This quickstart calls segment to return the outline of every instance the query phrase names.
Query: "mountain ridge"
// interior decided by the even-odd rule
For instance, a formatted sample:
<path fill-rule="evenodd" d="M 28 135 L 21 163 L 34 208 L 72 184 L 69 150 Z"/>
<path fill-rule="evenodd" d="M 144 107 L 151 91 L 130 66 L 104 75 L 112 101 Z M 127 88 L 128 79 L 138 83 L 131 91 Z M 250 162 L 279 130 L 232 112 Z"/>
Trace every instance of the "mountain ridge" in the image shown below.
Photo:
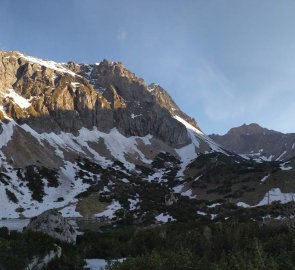
<path fill-rule="evenodd" d="M 242 209 L 266 205 L 265 195 L 271 191 L 270 201 L 289 202 L 295 191 L 290 182 L 294 174 L 294 160 L 284 161 L 269 161 L 241 156 L 228 151 L 202 132 L 194 119 L 182 112 L 166 90 L 155 84 L 149 86 L 120 63 L 105 60 L 98 64 L 90 65 L 70 63 L 62 64 L 35 58 L 14 52 L 0 52 L 0 156 L 1 160 L 0 173 L 0 201 L 1 205 L 0 218 L 33 217 L 49 209 L 56 208 L 64 217 L 97 219 L 101 221 L 138 224 L 149 224 L 171 220 L 194 220 L 205 216 L 210 219 L 221 218 L 239 213 Z M 231 210 L 222 209 L 221 204 L 231 204 Z M 261 130 L 256 125 L 253 130 Z"/>
<path fill-rule="evenodd" d="M 227 149 L 238 154 L 244 155 L 253 158 L 267 160 L 287 160 L 295 156 L 295 133 L 284 133 L 277 131 L 264 128 L 259 125 L 255 123 L 249 124 L 244 124 L 238 127 L 231 128 L 226 134 L 222 135 L 213 134 L 208 136 Z"/>

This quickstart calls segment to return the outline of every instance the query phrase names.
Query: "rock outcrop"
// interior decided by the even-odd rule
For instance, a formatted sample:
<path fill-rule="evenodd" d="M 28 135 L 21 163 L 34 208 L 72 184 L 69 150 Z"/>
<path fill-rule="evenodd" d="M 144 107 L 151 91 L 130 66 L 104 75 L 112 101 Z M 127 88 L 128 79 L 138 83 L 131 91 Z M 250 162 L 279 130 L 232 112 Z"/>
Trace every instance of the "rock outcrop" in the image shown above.
<path fill-rule="evenodd" d="M 75 243 L 76 241 L 77 234 L 75 230 L 71 224 L 56 210 L 55 209 L 51 209 L 44 212 L 38 216 L 33 218 L 32 218 L 30 222 L 26 228 L 26 230 L 36 231 L 45 233 L 52 237 L 60 240 L 63 241 L 71 243 Z"/>

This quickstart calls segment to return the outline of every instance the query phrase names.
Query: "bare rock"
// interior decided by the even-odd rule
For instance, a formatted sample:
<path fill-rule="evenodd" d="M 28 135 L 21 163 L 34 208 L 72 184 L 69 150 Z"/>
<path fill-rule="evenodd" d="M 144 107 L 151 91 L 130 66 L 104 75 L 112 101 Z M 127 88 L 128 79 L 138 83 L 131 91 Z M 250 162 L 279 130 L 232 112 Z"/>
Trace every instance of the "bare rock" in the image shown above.
<path fill-rule="evenodd" d="M 60 240 L 63 241 L 71 243 L 75 243 L 76 241 L 77 234 L 75 230 L 69 222 L 55 209 L 51 209 L 44 212 L 38 216 L 31 219 L 30 223 L 29 224 L 26 228 L 26 230 L 36 231 L 45 233 L 52 237 Z"/>

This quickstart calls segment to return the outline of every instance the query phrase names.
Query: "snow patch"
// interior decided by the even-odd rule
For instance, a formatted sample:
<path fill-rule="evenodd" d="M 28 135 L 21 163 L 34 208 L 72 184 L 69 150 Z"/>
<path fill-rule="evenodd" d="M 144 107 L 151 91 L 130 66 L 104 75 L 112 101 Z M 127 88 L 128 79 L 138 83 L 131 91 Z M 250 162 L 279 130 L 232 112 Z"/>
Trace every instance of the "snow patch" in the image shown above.
<path fill-rule="evenodd" d="M 197 213 L 199 215 L 206 216 L 208 214 L 204 212 L 198 210 Z"/>
<path fill-rule="evenodd" d="M 139 198 L 135 198 L 137 199 L 128 199 L 128 200 L 130 203 L 130 208 L 128 209 L 132 210 L 135 210 L 137 207 L 138 202 L 139 204 Z"/>
<path fill-rule="evenodd" d="M 103 138 L 106 146 L 111 153 L 113 157 L 124 163 L 125 167 L 131 170 L 135 169 L 135 165 L 127 161 L 124 154 L 134 154 L 138 156 L 140 160 L 147 164 L 151 164 L 152 160 L 147 159 L 143 153 L 137 148 L 137 139 L 142 139 L 143 143 L 149 141 L 150 144 L 151 135 L 147 135 L 146 137 L 142 137 L 132 136 L 128 138 L 124 136 L 115 128 L 112 129 L 109 134 L 98 131 L 95 127 L 92 131 L 85 128 L 79 129 L 79 135 L 76 140 L 81 144 L 86 146 L 84 142 L 91 141 L 98 141 L 99 138 Z M 93 152 L 90 148 L 89 150 Z"/>
<path fill-rule="evenodd" d="M 196 195 L 192 195 L 192 189 L 189 189 L 184 192 L 181 192 L 181 195 L 186 196 L 192 199 L 196 198 Z"/>
<path fill-rule="evenodd" d="M 9 122 L 5 124 L 6 123 L 0 122 L 2 126 L 2 133 L 0 135 L 0 149 L 4 146 L 8 145 L 7 144 L 11 139 L 13 135 L 14 126 L 17 124 L 13 121 L 9 121 Z"/>
<path fill-rule="evenodd" d="M 217 206 L 221 205 L 221 203 L 215 203 L 206 207 L 211 208 L 215 208 Z"/>
<path fill-rule="evenodd" d="M 134 119 L 138 117 L 142 116 L 142 114 L 136 115 L 133 113 L 131 115 L 132 120 L 133 119 Z"/>
<path fill-rule="evenodd" d="M 118 201 L 114 201 L 108 206 L 107 206 L 106 210 L 103 211 L 103 212 L 96 214 L 95 213 L 95 217 L 106 217 L 110 219 L 113 219 L 115 216 L 115 212 L 123 207 L 121 205 Z"/>
<path fill-rule="evenodd" d="M 61 63 L 57 63 L 53 61 L 44 60 L 37 58 L 29 56 L 27 56 L 23 54 L 19 53 L 20 56 L 29 62 L 41 65 L 51 69 L 62 73 L 66 73 L 72 76 L 78 76 L 77 74 L 68 69 Z"/>
<path fill-rule="evenodd" d="M 164 213 L 166 214 L 162 213 L 155 217 L 155 219 L 159 222 L 166 223 L 170 221 L 175 221 L 175 219 L 170 215 L 166 213 Z"/>
<path fill-rule="evenodd" d="M 277 161 L 281 160 L 281 158 L 288 152 L 286 150 L 284 151 L 283 152 L 276 160 Z"/>
<path fill-rule="evenodd" d="M 24 98 L 20 95 L 17 93 L 16 93 L 14 89 L 9 89 L 7 94 L 6 92 L 4 95 L 4 97 L 9 97 L 13 99 L 14 103 L 18 105 L 20 108 L 25 109 L 31 106 L 30 100 Z"/>
<path fill-rule="evenodd" d="M 75 82 L 71 82 L 71 86 L 73 87 L 73 91 L 75 92 L 77 87 L 81 86 L 80 85 L 80 83 Z"/>
<path fill-rule="evenodd" d="M 290 166 L 287 166 L 290 164 L 288 162 L 284 162 L 286 163 L 280 164 L 280 169 L 283 170 L 290 170 L 294 168 Z"/>
<path fill-rule="evenodd" d="M 243 202 L 239 202 L 238 201 L 237 206 L 241 207 L 246 208 L 261 206 L 268 205 L 268 203 L 270 204 L 273 202 L 278 201 L 283 204 L 290 202 L 295 200 L 295 193 L 285 193 L 281 192 L 280 188 L 274 188 L 272 189 L 266 193 L 262 200 L 257 204 L 253 206 L 251 206 Z"/>
<path fill-rule="evenodd" d="M 269 175 L 265 176 L 259 181 L 262 183 L 266 181 L 269 177 Z"/>
<path fill-rule="evenodd" d="M 67 206 L 60 210 L 59 211 L 62 215 L 64 217 L 82 217 L 82 215 L 78 212 L 76 210 L 76 204 L 72 204 L 68 206 Z"/>
<path fill-rule="evenodd" d="M 237 205 L 238 207 L 247 208 L 251 207 L 251 206 L 243 202 L 238 202 Z"/>
<path fill-rule="evenodd" d="M 175 149 L 176 152 L 180 158 L 182 163 L 181 169 L 178 172 L 177 177 L 180 177 L 184 175 L 184 170 L 186 169 L 187 165 L 191 163 L 191 161 L 197 158 L 198 154 L 196 153 L 195 146 L 192 142 L 191 144 L 190 144 L 179 149 Z"/>
<path fill-rule="evenodd" d="M 285 193 L 281 192 L 280 188 L 273 188 L 267 193 L 266 193 L 264 197 L 256 206 L 260 206 L 267 205 L 269 200 L 269 203 L 271 203 L 275 201 L 278 201 L 284 204 L 289 202 L 294 201 L 295 197 L 295 193 Z"/>
<path fill-rule="evenodd" d="M 108 260 L 102 259 L 86 259 L 85 261 L 87 266 L 83 267 L 91 270 L 105 270 L 106 266 L 107 266 L 108 262 Z M 126 258 L 122 258 L 120 259 L 110 260 L 109 262 L 119 262 L 123 263 L 122 262 L 127 259 Z"/>

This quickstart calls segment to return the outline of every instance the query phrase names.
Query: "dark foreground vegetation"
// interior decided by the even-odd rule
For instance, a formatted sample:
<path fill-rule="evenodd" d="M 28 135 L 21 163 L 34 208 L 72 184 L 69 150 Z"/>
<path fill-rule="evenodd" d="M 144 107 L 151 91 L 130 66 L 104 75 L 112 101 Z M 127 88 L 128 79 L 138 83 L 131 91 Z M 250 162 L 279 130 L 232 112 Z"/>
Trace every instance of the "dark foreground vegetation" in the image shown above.
<path fill-rule="evenodd" d="M 43 234 L 29 232 L 8 234 L 7 230 L 1 228 L 0 239 L 0 269 L 24 269 L 34 256 L 43 256 L 58 245 L 64 250 L 61 258 L 53 260 L 47 265 L 46 269 L 83 269 L 84 258 L 103 258 L 107 259 L 122 258 L 128 258 L 122 263 L 115 263 L 107 267 L 111 270 L 156 270 L 215 269 L 242 269 L 265 269 L 270 270 L 281 269 L 288 270 L 295 269 L 295 230 L 279 224 L 266 225 L 256 222 L 239 222 L 232 220 L 210 224 L 190 223 L 178 223 L 139 229 L 129 227 L 111 228 L 105 228 L 103 232 L 88 232 L 78 237 L 76 246 L 59 242 Z"/>

